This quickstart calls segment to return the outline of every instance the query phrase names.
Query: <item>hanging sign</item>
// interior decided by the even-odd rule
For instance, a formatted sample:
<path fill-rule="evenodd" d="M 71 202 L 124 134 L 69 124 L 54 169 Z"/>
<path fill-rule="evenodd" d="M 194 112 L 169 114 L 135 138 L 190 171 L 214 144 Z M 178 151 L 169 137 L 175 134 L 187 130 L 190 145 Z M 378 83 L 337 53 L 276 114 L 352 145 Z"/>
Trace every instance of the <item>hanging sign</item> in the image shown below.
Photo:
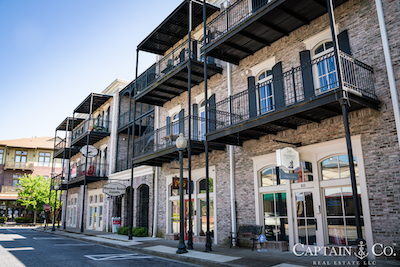
<path fill-rule="evenodd" d="M 110 196 L 119 196 L 125 193 L 126 191 L 126 186 L 120 183 L 108 183 L 103 186 L 103 193 L 104 193 Z"/>
<path fill-rule="evenodd" d="M 180 185 L 179 179 L 181 178 L 177 177 L 173 177 L 173 180 L 172 189 L 179 189 L 179 183 Z M 187 190 L 188 178 L 183 178 L 183 190 Z"/>
<path fill-rule="evenodd" d="M 280 173 L 280 179 L 287 180 L 299 180 L 299 174 L 297 173 Z"/>
<path fill-rule="evenodd" d="M 80 151 L 83 155 L 84 156 L 90 158 L 91 158 L 97 155 L 98 153 L 98 149 L 91 145 L 87 145 L 83 147 L 82 147 Z"/>
<path fill-rule="evenodd" d="M 299 167 L 300 167 L 300 163 L 299 154 L 297 151 L 290 147 L 287 147 L 283 149 L 276 150 L 277 164 L 278 166 L 282 166 L 288 169 L 289 170 L 294 170 Z"/>

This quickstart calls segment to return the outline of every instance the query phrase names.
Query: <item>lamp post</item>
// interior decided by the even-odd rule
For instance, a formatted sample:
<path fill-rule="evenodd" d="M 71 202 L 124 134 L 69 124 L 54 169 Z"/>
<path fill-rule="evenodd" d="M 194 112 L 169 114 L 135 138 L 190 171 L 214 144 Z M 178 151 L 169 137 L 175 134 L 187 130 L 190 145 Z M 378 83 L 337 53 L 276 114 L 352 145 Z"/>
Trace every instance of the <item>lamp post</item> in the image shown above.
<path fill-rule="evenodd" d="M 179 136 L 176 141 L 176 146 L 178 150 L 179 154 L 180 172 L 179 185 L 180 207 L 180 229 L 179 240 L 178 249 L 175 253 L 180 254 L 186 253 L 188 252 L 185 245 L 184 240 L 184 218 L 185 220 L 184 213 L 184 203 L 183 182 L 183 151 L 186 149 L 187 145 L 187 141 L 184 136 L 183 133 L 180 133 Z"/>
<path fill-rule="evenodd" d="M 57 196 L 57 192 L 59 188 L 59 184 L 56 182 L 54 186 L 55 192 L 55 203 L 53 211 L 54 211 L 53 214 L 53 226 L 51 231 L 53 231 L 51 232 L 55 231 L 55 218 L 56 208 Z"/>

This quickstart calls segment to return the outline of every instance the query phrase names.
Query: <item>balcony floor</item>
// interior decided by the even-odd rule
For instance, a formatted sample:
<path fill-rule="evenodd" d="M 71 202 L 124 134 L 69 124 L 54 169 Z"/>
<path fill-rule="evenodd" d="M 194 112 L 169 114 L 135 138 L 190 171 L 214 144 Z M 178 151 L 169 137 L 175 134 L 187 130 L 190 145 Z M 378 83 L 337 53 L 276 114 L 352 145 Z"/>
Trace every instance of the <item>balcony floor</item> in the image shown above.
<path fill-rule="evenodd" d="M 181 64 L 175 67 L 169 73 L 159 80 L 155 82 L 144 90 L 136 95 L 136 101 L 138 102 L 161 106 L 172 99 L 178 96 L 184 92 L 188 90 L 188 68 L 189 60 L 186 60 Z M 204 67 L 203 63 L 198 61 L 192 60 L 191 69 L 191 79 L 192 87 L 197 85 L 204 81 Z M 217 66 L 214 64 L 208 64 L 207 71 L 208 78 L 218 73 L 222 73 L 222 68 Z"/>
<path fill-rule="evenodd" d="M 234 145 L 242 145 L 244 141 L 256 139 L 269 134 L 275 135 L 279 132 L 289 129 L 295 129 L 299 126 L 315 122 L 319 124 L 322 120 L 336 116 L 342 116 L 341 106 L 338 100 L 341 93 L 338 89 L 323 94 L 314 99 L 286 107 L 278 111 L 272 111 L 260 116 L 234 124 L 207 134 L 208 141 Z M 379 101 L 374 99 L 356 94 L 349 91 L 348 95 L 350 100 L 349 112 L 365 108 L 379 109 Z"/>
<path fill-rule="evenodd" d="M 229 32 L 216 32 L 216 39 L 206 46 L 207 55 L 228 62 L 238 65 L 241 60 L 255 53 L 264 47 L 269 45 L 283 37 L 288 35 L 293 31 L 303 26 L 308 24 L 313 20 L 327 13 L 327 6 L 326 1 L 318 0 L 275 0 L 256 11 L 252 15 L 233 26 L 230 26 Z M 335 0 L 336 8 L 348 0 Z"/>
<path fill-rule="evenodd" d="M 133 164 L 137 166 L 143 165 L 154 166 L 162 166 L 163 163 L 169 163 L 179 158 L 179 154 L 175 146 L 170 146 L 170 147 L 158 151 L 154 153 L 133 158 Z M 200 141 L 191 141 L 192 152 L 191 155 L 198 155 L 205 152 L 204 146 L 204 142 Z M 225 150 L 225 145 L 212 142 L 214 143 L 209 143 L 209 151 L 216 150 Z M 187 158 L 188 154 L 186 149 L 183 154 L 184 154 L 184 158 Z"/>
<path fill-rule="evenodd" d="M 77 147 L 81 147 L 88 144 L 88 145 L 92 145 L 98 142 L 106 137 L 110 135 L 110 133 L 106 132 L 99 132 L 94 131 L 90 132 L 86 132 L 75 139 L 71 142 L 72 145 Z M 89 141 L 87 144 L 87 135 L 89 135 Z"/>
<path fill-rule="evenodd" d="M 63 149 L 56 150 L 54 154 L 54 158 L 67 159 L 69 159 L 69 148 L 61 148 Z M 75 147 L 72 147 L 71 152 L 71 157 L 72 157 L 79 152 L 79 148 Z M 65 155 L 64 153 L 65 150 Z"/>
<path fill-rule="evenodd" d="M 78 186 L 84 185 L 84 181 L 85 177 L 83 176 L 81 177 L 75 178 L 70 181 L 68 181 L 68 188 L 70 189 L 76 187 L 80 187 Z M 91 176 L 87 176 L 86 178 L 86 182 L 87 184 L 99 181 L 108 180 L 108 177 Z"/>

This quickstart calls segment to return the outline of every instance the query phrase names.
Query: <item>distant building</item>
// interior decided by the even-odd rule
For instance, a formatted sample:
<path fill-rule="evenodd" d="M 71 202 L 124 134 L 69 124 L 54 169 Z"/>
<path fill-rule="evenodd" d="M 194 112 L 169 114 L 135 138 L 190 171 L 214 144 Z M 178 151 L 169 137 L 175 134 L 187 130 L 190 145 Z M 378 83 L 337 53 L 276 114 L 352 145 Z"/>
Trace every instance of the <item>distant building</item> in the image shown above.
<path fill-rule="evenodd" d="M 0 141 L 0 217 L 7 216 L 8 220 L 12 220 L 16 217 L 23 216 L 31 217 L 31 211 L 27 211 L 17 203 L 18 193 L 16 189 L 19 179 L 25 175 L 41 175 L 47 178 L 52 177 L 52 163 L 54 143 L 55 143 L 54 137 L 40 137 L 36 138 L 28 138 Z M 54 166 L 54 173 L 61 172 L 61 161 L 56 159 Z"/>

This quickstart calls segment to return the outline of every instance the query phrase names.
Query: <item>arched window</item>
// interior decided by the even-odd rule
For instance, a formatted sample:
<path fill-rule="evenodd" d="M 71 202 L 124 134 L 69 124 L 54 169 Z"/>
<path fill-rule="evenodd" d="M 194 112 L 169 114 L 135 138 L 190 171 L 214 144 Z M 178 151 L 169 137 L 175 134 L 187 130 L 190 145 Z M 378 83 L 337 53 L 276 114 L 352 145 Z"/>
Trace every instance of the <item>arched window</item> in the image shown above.
<path fill-rule="evenodd" d="M 286 180 L 284 180 L 280 179 L 280 175 L 279 174 L 284 172 L 283 170 L 278 167 L 268 167 L 260 171 L 260 185 L 261 187 L 277 185 L 286 184 Z"/>
<path fill-rule="evenodd" d="M 346 178 L 350 178 L 350 170 L 348 156 L 346 155 L 339 155 L 335 156 L 332 156 L 326 159 L 321 162 L 321 174 L 322 180 L 326 180 Z M 353 157 L 356 178 L 357 177 L 359 176 L 358 169 L 357 158 Z"/>
<path fill-rule="evenodd" d="M 265 70 L 263 71 L 257 75 L 258 93 L 259 94 L 258 98 L 259 100 L 259 104 L 258 102 L 260 114 L 262 114 L 272 110 L 273 108 L 273 98 L 272 77 L 272 70 Z"/>
<path fill-rule="evenodd" d="M 198 189 L 198 193 L 206 193 L 206 180 L 205 178 L 201 180 L 200 179 Z M 211 178 L 209 178 L 209 191 L 210 193 L 213 192 L 213 179 Z"/>
<path fill-rule="evenodd" d="M 330 41 L 325 40 L 315 46 L 312 50 L 312 55 L 313 59 L 319 58 L 320 59 L 314 68 L 315 78 L 316 76 L 316 83 L 318 89 L 319 87 L 319 92 L 324 92 L 330 89 L 336 88 L 338 85 L 338 81 L 334 55 L 330 54 L 333 50 L 333 42 L 329 40 Z"/>

